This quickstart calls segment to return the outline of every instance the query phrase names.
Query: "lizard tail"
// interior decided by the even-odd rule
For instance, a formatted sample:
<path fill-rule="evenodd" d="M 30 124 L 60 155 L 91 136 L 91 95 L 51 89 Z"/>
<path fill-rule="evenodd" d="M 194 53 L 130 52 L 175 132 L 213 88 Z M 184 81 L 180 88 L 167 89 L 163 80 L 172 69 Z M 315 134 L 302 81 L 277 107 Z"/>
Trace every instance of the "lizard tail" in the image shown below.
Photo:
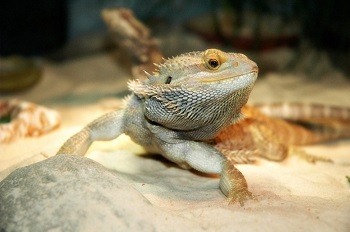
<path fill-rule="evenodd" d="M 270 116 L 293 121 L 314 120 L 339 120 L 346 121 L 350 122 L 350 107 L 329 106 L 325 105 L 318 104 L 296 103 L 270 103 L 265 104 L 254 104 L 254 107 L 258 108 L 263 114 Z"/>
<path fill-rule="evenodd" d="M 313 143 L 315 143 L 345 138 L 350 138 L 350 108 L 344 107 L 320 105 L 321 104 L 285 103 L 274 103 L 272 104 L 260 104 L 254 105 L 259 111 L 268 116 L 283 119 L 290 122 L 295 125 L 304 128 L 308 133 L 307 139 L 300 140 L 296 138 L 295 141 L 303 141 L 298 145 Z"/>

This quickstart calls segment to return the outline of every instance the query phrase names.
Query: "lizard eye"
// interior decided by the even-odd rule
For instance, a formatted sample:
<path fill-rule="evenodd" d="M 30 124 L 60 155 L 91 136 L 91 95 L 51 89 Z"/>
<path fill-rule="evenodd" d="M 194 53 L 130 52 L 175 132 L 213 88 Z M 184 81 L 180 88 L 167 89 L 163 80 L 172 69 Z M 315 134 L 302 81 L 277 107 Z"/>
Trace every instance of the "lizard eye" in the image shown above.
<path fill-rule="evenodd" d="M 204 63 L 207 69 L 212 70 L 217 70 L 221 65 L 223 63 L 227 60 L 226 56 L 220 51 L 216 49 L 209 49 L 205 51 L 203 58 Z"/>
<path fill-rule="evenodd" d="M 171 75 L 170 77 L 169 75 L 166 80 L 165 84 L 170 84 L 170 83 L 172 79 Z"/>
<path fill-rule="evenodd" d="M 211 59 L 208 61 L 208 65 L 213 69 L 216 69 L 219 65 L 219 61 L 215 59 Z"/>

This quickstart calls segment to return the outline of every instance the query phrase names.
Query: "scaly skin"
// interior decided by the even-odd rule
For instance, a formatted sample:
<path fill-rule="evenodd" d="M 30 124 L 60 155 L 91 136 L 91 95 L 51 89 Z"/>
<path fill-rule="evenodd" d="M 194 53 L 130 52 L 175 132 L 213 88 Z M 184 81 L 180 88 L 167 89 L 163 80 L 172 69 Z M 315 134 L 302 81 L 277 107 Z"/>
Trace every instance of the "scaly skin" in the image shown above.
<path fill-rule="evenodd" d="M 57 153 L 61 154 L 84 155 L 93 141 L 100 140 L 111 140 L 124 133 L 130 136 L 133 141 L 141 145 L 148 151 L 152 153 L 158 153 L 184 168 L 192 168 L 205 173 L 221 174 L 220 188 L 232 204 L 238 201 L 241 205 L 253 196 L 248 190 L 247 183 L 243 175 L 233 164 L 238 163 L 248 163 L 253 161 L 254 157 L 258 156 L 277 161 L 283 160 L 287 155 L 291 145 L 296 144 L 313 143 L 350 135 L 348 127 L 337 136 L 333 136 L 333 131 L 338 131 L 336 125 L 329 126 L 317 115 L 306 115 L 301 113 L 295 118 L 284 115 L 282 111 L 275 111 L 270 114 L 294 120 L 302 119 L 304 126 L 314 119 L 320 124 L 316 126 L 316 133 L 310 129 L 278 119 L 268 117 L 256 109 L 245 105 L 257 77 L 258 69 L 257 65 L 242 54 L 232 53 L 227 53 L 214 49 L 209 49 L 203 52 L 191 52 L 165 61 L 153 75 L 146 73 L 149 80 L 137 80 L 129 83 L 129 88 L 132 92 L 123 109 L 104 115 L 89 124 L 65 143 Z M 350 118 L 350 109 L 340 112 L 338 119 L 344 123 L 348 123 Z M 327 111 L 327 116 L 336 116 L 331 112 L 338 112 L 335 108 Z M 257 107 L 266 113 L 266 108 L 261 106 Z M 242 111 L 246 118 L 240 121 Z"/>

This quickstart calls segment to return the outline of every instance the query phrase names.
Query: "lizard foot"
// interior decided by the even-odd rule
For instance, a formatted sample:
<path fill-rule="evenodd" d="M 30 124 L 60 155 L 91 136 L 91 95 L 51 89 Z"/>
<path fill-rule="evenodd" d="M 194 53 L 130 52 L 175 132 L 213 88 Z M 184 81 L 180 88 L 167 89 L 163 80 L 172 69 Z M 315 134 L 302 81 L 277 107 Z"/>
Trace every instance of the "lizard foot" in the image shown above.
<path fill-rule="evenodd" d="M 315 156 L 299 148 L 293 147 L 292 146 L 289 150 L 289 153 L 293 155 L 296 155 L 310 163 L 323 162 L 329 163 L 333 163 L 333 160 L 325 157 L 319 156 Z"/>
<path fill-rule="evenodd" d="M 221 176 L 220 183 L 220 188 L 223 193 L 223 194 L 227 196 L 229 201 L 229 204 L 232 204 L 239 203 L 242 207 L 246 201 L 253 198 L 253 197 L 252 193 L 248 190 L 248 188 L 246 180 L 243 175 L 232 163 L 228 162 L 226 162 L 226 164 Z"/>

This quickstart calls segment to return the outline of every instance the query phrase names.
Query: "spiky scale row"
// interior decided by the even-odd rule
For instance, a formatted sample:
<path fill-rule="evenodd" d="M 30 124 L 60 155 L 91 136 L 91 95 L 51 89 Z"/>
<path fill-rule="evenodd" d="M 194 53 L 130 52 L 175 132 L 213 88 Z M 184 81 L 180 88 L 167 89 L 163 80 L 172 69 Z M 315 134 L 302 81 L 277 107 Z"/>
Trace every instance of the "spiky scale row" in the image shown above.
<path fill-rule="evenodd" d="M 179 69 L 183 71 L 186 70 L 187 67 L 196 63 L 200 64 L 201 58 L 200 60 L 201 54 L 204 52 L 194 51 L 196 52 L 191 52 L 187 53 L 177 56 L 166 59 L 164 59 L 165 62 L 161 64 L 155 64 L 159 69 L 160 74 L 161 73 L 167 73 L 172 71 L 173 70 Z"/>

